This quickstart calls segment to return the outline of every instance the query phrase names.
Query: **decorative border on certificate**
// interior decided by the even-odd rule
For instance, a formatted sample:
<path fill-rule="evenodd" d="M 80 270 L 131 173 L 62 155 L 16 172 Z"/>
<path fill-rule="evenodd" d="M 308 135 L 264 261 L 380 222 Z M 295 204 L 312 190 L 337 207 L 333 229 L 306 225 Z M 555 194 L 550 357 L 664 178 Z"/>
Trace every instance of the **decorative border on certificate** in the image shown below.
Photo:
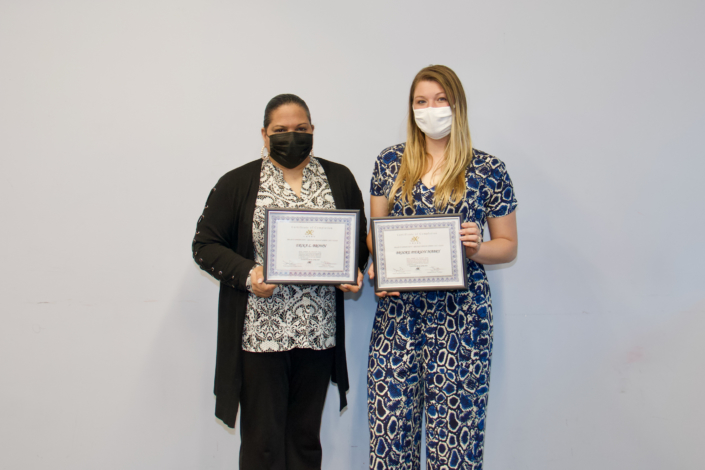
<path fill-rule="evenodd" d="M 268 208 L 265 212 L 265 238 L 264 275 L 266 283 L 287 284 L 336 284 L 357 282 L 357 269 L 359 218 L 359 210 L 324 210 L 310 209 L 304 210 Z M 331 226 L 331 232 L 336 232 L 340 239 L 320 239 L 320 227 Z M 292 257 L 292 252 L 299 256 L 294 262 L 287 261 L 286 257 Z"/>
<path fill-rule="evenodd" d="M 461 228 L 462 218 L 460 214 L 442 215 L 372 218 L 373 253 L 375 265 L 375 291 L 384 291 L 454 290 L 467 288 L 468 284 L 466 273 L 465 255 L 459 232 Z M 429 260 L 423 256 L 433 255 L 442 252 L 442 261 L 450 264 L 441 268 L 436 267 L 414 268 L 414 263 L 422 265 Z M 430 241 L 435 245 L 417 249 L 414 243 L 420 243 L 419 231 L 430 233 L 435 237 Z M 388 244 L 398 243 L 404 232 L 409 232 L 408 245 L 400 246 L 400 250 L 393 253 L 388 252 Z M 400 269 L 398 261 L 395 267 L 390 266 L 390 258 L 394 256 L 405 259 L 410 268 Z M 431 249 L 439 246 L 439 250 Z M 440 275 L 433 275 L 436 271 Z"/>

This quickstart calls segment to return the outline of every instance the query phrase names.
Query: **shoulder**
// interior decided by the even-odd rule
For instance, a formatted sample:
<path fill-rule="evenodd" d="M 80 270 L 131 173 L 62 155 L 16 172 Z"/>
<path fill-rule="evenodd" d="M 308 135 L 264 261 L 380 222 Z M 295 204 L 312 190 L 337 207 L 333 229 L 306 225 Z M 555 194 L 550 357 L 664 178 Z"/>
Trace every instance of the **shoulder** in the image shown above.
<path fill-rule="evenodd" d="M 223 186 L 232 187 L 241 185 L 245 182 L 256 176 L 258 178 L 261 170 L 262 162 L 261 158 L 247 163 L 226 173 L 219 179 L 218 184 Z"/>
<path fill-rule="evenodd" d="M 377 158 L 377 163 L 384 165 L 389 165 L 395 162 L 400 161 L 405 149 L 405 143 L 401 143 L 386 148 L 382 150 Z"/>
<path fill-rule="evenodd" d="M 481 150 L 473 149 L 473 163 L 472 167 L 475 174 L 483 178 L 493 177 L 500 177 L 502 173 L 506 172 L 505 163 L 498 158 Z"/>
<path fill-rule="evenodd" d="M 253 183 L 259 183 L 262 160 L 258 159 L 234 169 L 221 176 L 216 184 L 211 191 L 211 196 L 231 198 L 241 198 L 246 197 L 251 188 Z"/>
<path fill-rule="evenodd" d="M 315 157 L 316 161 L 320 164 L 326 174 L 327 177 L 335 179 L 342 178 L 346 179 L 349 178 L 353 178 L 352 172 L 344 165 L 328 160 L 324 159 L 320 157 Z"/>

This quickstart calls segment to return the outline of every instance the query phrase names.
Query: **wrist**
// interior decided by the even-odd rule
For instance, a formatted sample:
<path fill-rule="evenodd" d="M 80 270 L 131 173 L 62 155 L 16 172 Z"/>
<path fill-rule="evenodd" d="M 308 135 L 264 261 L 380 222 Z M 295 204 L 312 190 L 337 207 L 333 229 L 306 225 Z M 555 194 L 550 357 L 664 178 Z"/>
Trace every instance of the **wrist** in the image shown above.
<path fill-rule="evenodd" d="M 253 273 L 258 266 L 259 268 L 259 264 L 255 264 L 251 269 L 248 274 L 246 281 L 246 290 L 249 292 L 253 292 L 252 288 L 253 282 L 252 277 Z"/>

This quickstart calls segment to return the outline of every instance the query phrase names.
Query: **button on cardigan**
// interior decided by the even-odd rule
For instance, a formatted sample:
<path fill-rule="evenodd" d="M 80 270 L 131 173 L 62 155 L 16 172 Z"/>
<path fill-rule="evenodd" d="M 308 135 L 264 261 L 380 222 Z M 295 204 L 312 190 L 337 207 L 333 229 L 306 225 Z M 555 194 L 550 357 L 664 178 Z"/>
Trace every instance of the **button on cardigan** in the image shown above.
<path fill-rule="evenodd" d="M 242 383 L 242 337 L 248 297 L 246 282 L 250 271 L 255 264 L 252 231 L 253 218 L 258 191 L 262 160 L 255 160 L 225 174 L 210 192 L 203 213 L 198 221 L 195 237 L 192 244 L 192 255 L 199 267 L 220 281 L 215 380 L 214 392 L 216 396 L 216 416 L 230 427 L 235 427 Z M 360 222 L 358 267 L 364 272 L 369 255 L 366 243 L 366 221 L 362 196 L 354 177 L 348 167 L 316 157 L 326 173 L 337 209 L 360 209 Z M 332 374 L 332 381 L 338 384 L 341 411 L 347 404 L 346 395 L 349 387 L 345 352 L 344 293 L 336 288 L 336 356 Z"/>

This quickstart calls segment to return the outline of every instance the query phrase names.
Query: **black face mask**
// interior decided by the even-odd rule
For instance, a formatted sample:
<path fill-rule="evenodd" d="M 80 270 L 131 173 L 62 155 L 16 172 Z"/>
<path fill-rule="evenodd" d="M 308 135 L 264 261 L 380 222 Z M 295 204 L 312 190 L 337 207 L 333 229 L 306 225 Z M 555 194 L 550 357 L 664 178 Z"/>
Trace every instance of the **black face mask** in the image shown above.
<path fill-rule="evenodd" d="M 298 166 L 310 155 L 313 144 L 313 135 L 308 133 L 294 132 L 289 132 L 285 133 L 276 133 L 269 136 L 270 144 L 270 157 L 275 161 L 286 168 L 292 169 Z"/>

